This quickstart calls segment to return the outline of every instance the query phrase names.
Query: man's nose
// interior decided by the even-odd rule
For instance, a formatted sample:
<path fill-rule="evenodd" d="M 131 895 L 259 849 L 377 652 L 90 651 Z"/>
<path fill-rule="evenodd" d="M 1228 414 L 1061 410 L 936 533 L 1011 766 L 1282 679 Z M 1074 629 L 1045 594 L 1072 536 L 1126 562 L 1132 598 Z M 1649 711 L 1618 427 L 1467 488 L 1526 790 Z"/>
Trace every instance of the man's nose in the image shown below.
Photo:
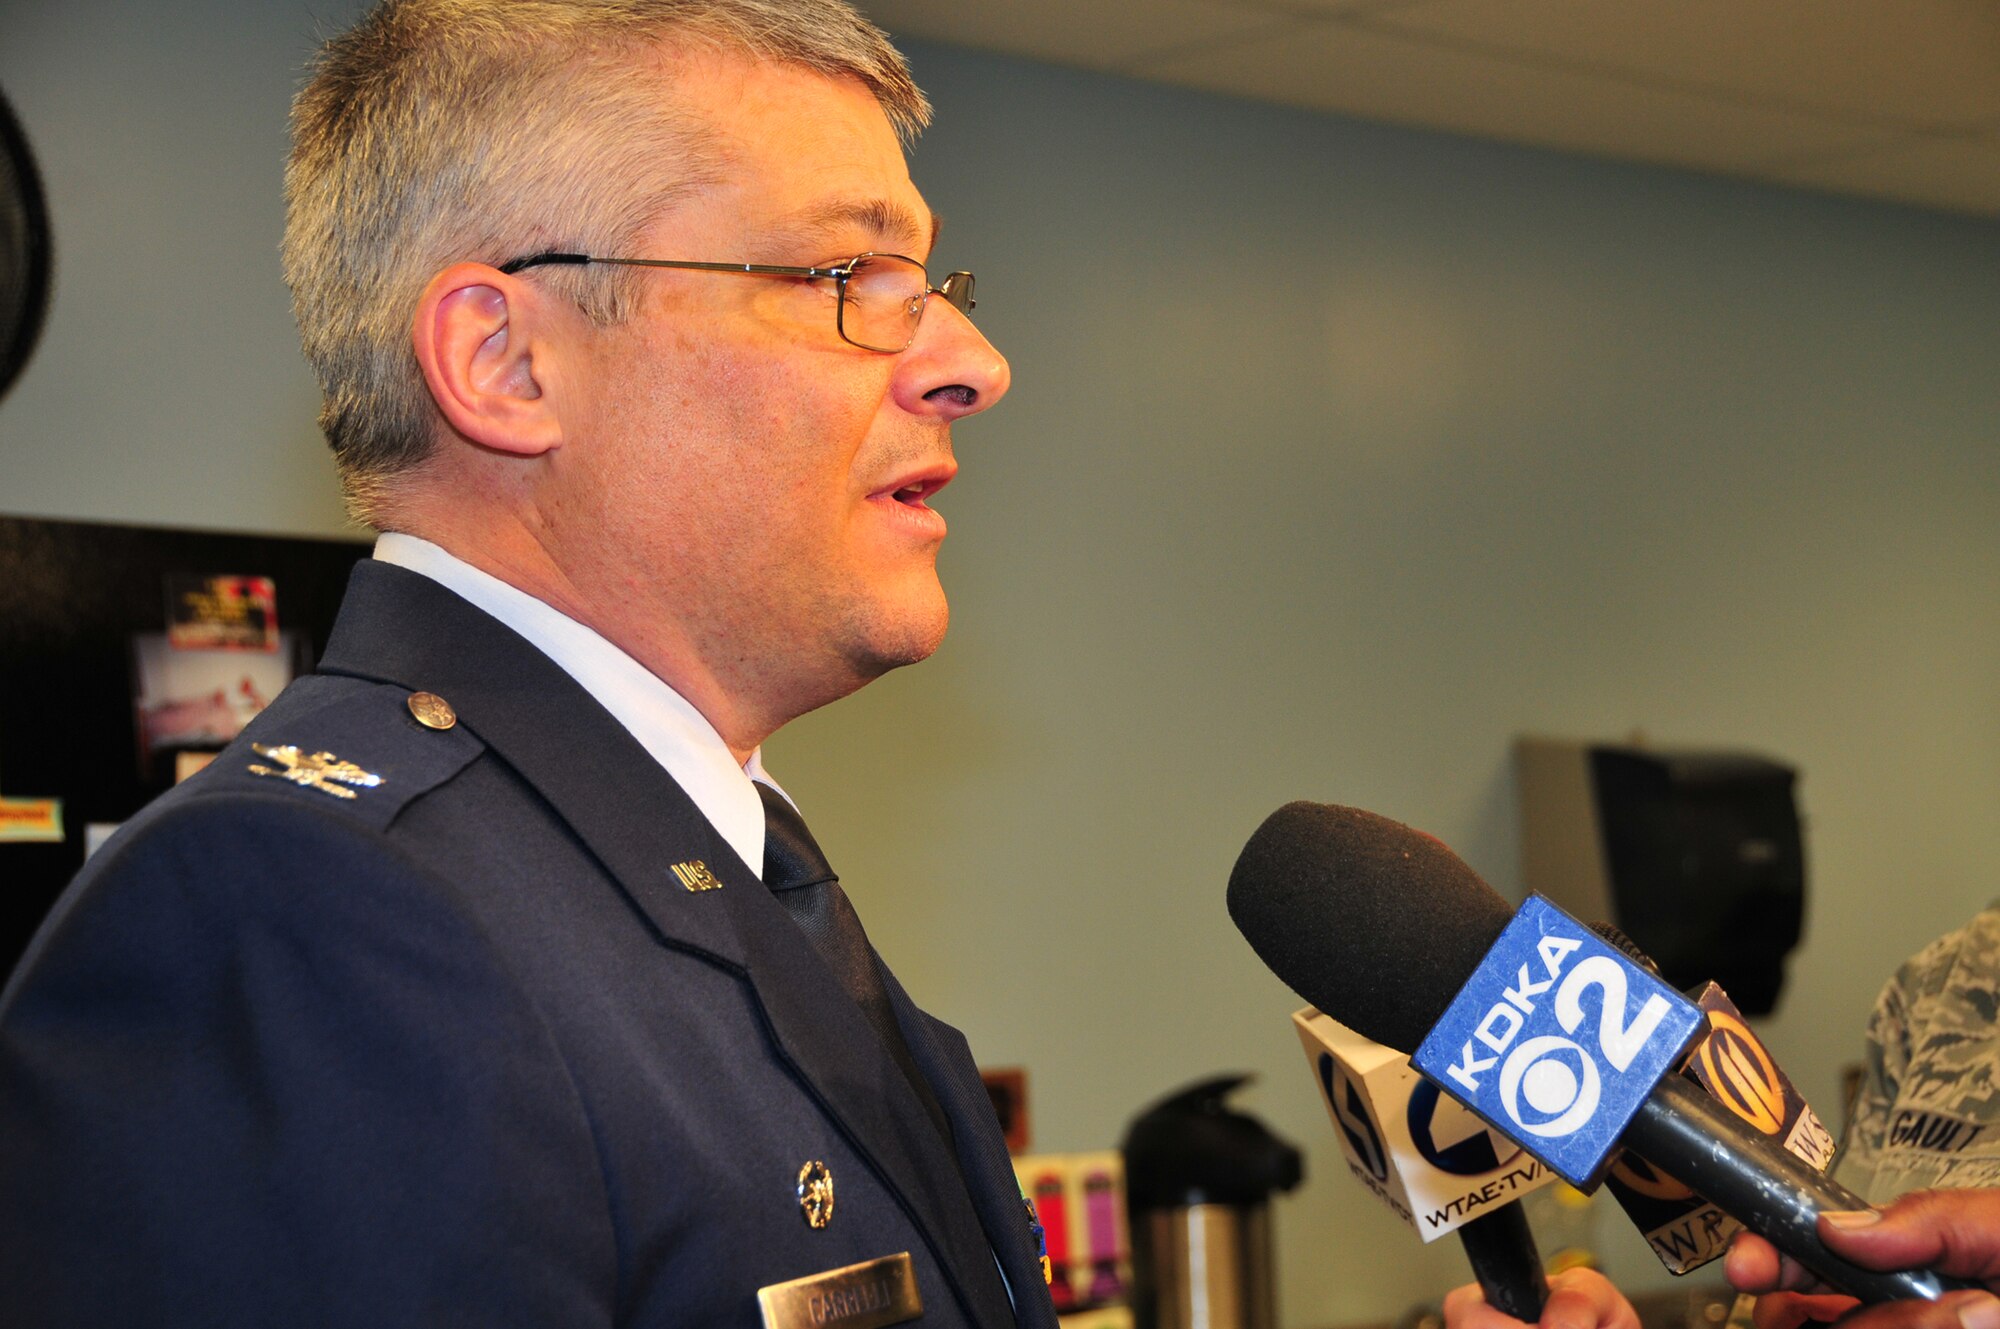
<path fill-rule="evenodd" d="M 939 296 L 930 296 L 914 341 L 899 355 L 892 392 L 899 406 L 912 413 L 952 420 L 981 411 L 996 403 L 1007 391 L 1012 377 L 1007 362 L 964 313 Z"/>

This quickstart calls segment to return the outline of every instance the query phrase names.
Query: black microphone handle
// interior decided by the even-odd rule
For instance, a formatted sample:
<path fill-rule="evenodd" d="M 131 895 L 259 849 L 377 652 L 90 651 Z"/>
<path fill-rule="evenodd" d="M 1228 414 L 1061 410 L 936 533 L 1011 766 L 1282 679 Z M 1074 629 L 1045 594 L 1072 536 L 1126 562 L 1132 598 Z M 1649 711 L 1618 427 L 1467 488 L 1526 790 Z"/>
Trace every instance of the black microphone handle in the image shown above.
<path fill-rule="evenodd" d="M 1806 1267 L 1828 1285 L 1870 1303 L 1909 1299 L 1935 1300 L 1943 1291 L 1980 1286 L 1925 1270 L 1882 1272 L 1861 1268 L 1829 1252 L 1817 1233 L 1816 1220 L 1821 1212 L 1870 1208 L 1864 1200 L 1745 1124 L 1692 1082 L 1672 1073 L 1659 1082 L 1621 1137 L 1621 1143 L 1646 1161 L 1687 1186 Z"/>
<path fill-rule="evenodd" d="M 1511 1201 L 1461 1225 L 1457 1230 L 1476 1278 L 1489 1304 L 1518 1320 L 1533 1324 L 1540 1319 L 1548 1294 L 1545 1273 L 1524 1211 L 1519 1201 Z"/>

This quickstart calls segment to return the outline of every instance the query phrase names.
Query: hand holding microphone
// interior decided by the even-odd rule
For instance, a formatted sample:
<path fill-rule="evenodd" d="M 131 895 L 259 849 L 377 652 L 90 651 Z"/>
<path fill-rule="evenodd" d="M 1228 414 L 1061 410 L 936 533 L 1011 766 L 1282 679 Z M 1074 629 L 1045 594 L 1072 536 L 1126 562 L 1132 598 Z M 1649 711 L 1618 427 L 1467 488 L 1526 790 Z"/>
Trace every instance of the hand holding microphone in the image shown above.
<path fill-rule="evenodd" d="M 1829 1291 L 1798 1262 L 1785 1257 L 1766 1240 L 1747 1232 L 1738 1237 L 1725 1265 L 1730 1282 L 1740 1291 L 1757 1294 L 1756 1329 L 1797 1329 L 1813 1323 L 1840 1320 L 1843 1329 L 2000 1329 L 2000 1214 L 2000 1189 L 1912 1192 L 1880 1210 L 1867 1209 L 1821 1216 L 1818 1232 L 1829 1247 L 1850 1262 L 1869 1269 L 1932 1268 L 1982 1285 L 1985 1289 L 1948 1290 L 1936 1300 L 1901 1300 L 1861 1307 L 1853 1297 Z M 1638 1329 L 1636 1313 L 1614 1286 L 1592 1270 L 1570 1270 L 1551 1279 L 1548 1303 L 1540 1322 L 1551 1329 Z M 1447 1294 L 1444 1315 L 1450 1329 L 1518 1329 L 1518 1320 L 1493 1307 L 1473 1283 Z"/>
<path fill-rule="evenodd" d="M 1548 1329 L 1641 1329 L 1640 1319 L 1630 1302 L 1604 1276 L 1591 1268 L 1577 1267 L 1562 1271 L 1549 1279 L 1546 1303 L 1536 1322 Z M 1521 1329 L 1522 1319 L 1494 1306 L 1478 1283 L 1455 1287 L 1443 1300 L 1443 1315 L 1448 1329 Z"/>
<path fill-rule="evenodd" d="M 2000 1329 L 2000 1251 L 2000 1189 L 1921 1191 L 1902 1196 L 1884 1208 L 1821 1215 L 1818 1232 L 1828 1247 L 1853 1264 L 1870 1269 L 1930 1268 L 1976 1284 L 1977 1289 L 1946 1291 L 1937 1301 L 1901 1301 L 1859 1308 L 1853 1297 L 1831 1292 L 1804 1267 L 1761 1238 L 1747 1233 L 1738 1238 L 1725 1265 L 1729 1281 L 1741 1291 L 1761 1294 L 1757 1310 L 1757 1329 L 1794 1329 L 1809 1322 L 1842 1319 L 1844 1329 Z"/>

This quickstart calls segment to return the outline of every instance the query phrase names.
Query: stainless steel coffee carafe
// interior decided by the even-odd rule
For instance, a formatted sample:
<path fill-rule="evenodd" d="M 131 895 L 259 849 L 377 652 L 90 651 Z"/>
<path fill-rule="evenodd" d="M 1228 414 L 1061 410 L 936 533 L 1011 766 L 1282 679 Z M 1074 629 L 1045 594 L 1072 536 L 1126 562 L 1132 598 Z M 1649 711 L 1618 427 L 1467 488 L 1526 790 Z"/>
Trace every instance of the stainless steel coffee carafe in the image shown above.
<path fill-rule="evenodd" d="M 1251 1077 L 1239 1075 L 1213 1079 L 1185 1088 L 1143 1112 L 1131 1125 L 1123 1145 L 1134 1264 L 1134 1312 L 1139 1329 L 1276 1329 L 1275 1284 L 1269 1202 L 1271 1195 L 1295 1187 L 1303 1175 L 1299 1151 L 1273 1135 L 1255 1118 L 1228 1109 L 1223 1099 Z"/>

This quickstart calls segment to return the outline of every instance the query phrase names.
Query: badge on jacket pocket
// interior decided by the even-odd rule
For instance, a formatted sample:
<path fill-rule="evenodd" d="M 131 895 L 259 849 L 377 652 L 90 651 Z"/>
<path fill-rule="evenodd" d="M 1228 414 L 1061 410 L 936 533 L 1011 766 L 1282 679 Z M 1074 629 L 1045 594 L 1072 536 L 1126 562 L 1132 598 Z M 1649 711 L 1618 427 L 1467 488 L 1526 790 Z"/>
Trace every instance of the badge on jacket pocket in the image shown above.
<path fill-rule="evenodd" d="M 917 1318 L 923 1310 L 910 1253 L 904 1252 L 760 1288 L 757 1294 L 764 1329 L 878 1329 Z"/>

